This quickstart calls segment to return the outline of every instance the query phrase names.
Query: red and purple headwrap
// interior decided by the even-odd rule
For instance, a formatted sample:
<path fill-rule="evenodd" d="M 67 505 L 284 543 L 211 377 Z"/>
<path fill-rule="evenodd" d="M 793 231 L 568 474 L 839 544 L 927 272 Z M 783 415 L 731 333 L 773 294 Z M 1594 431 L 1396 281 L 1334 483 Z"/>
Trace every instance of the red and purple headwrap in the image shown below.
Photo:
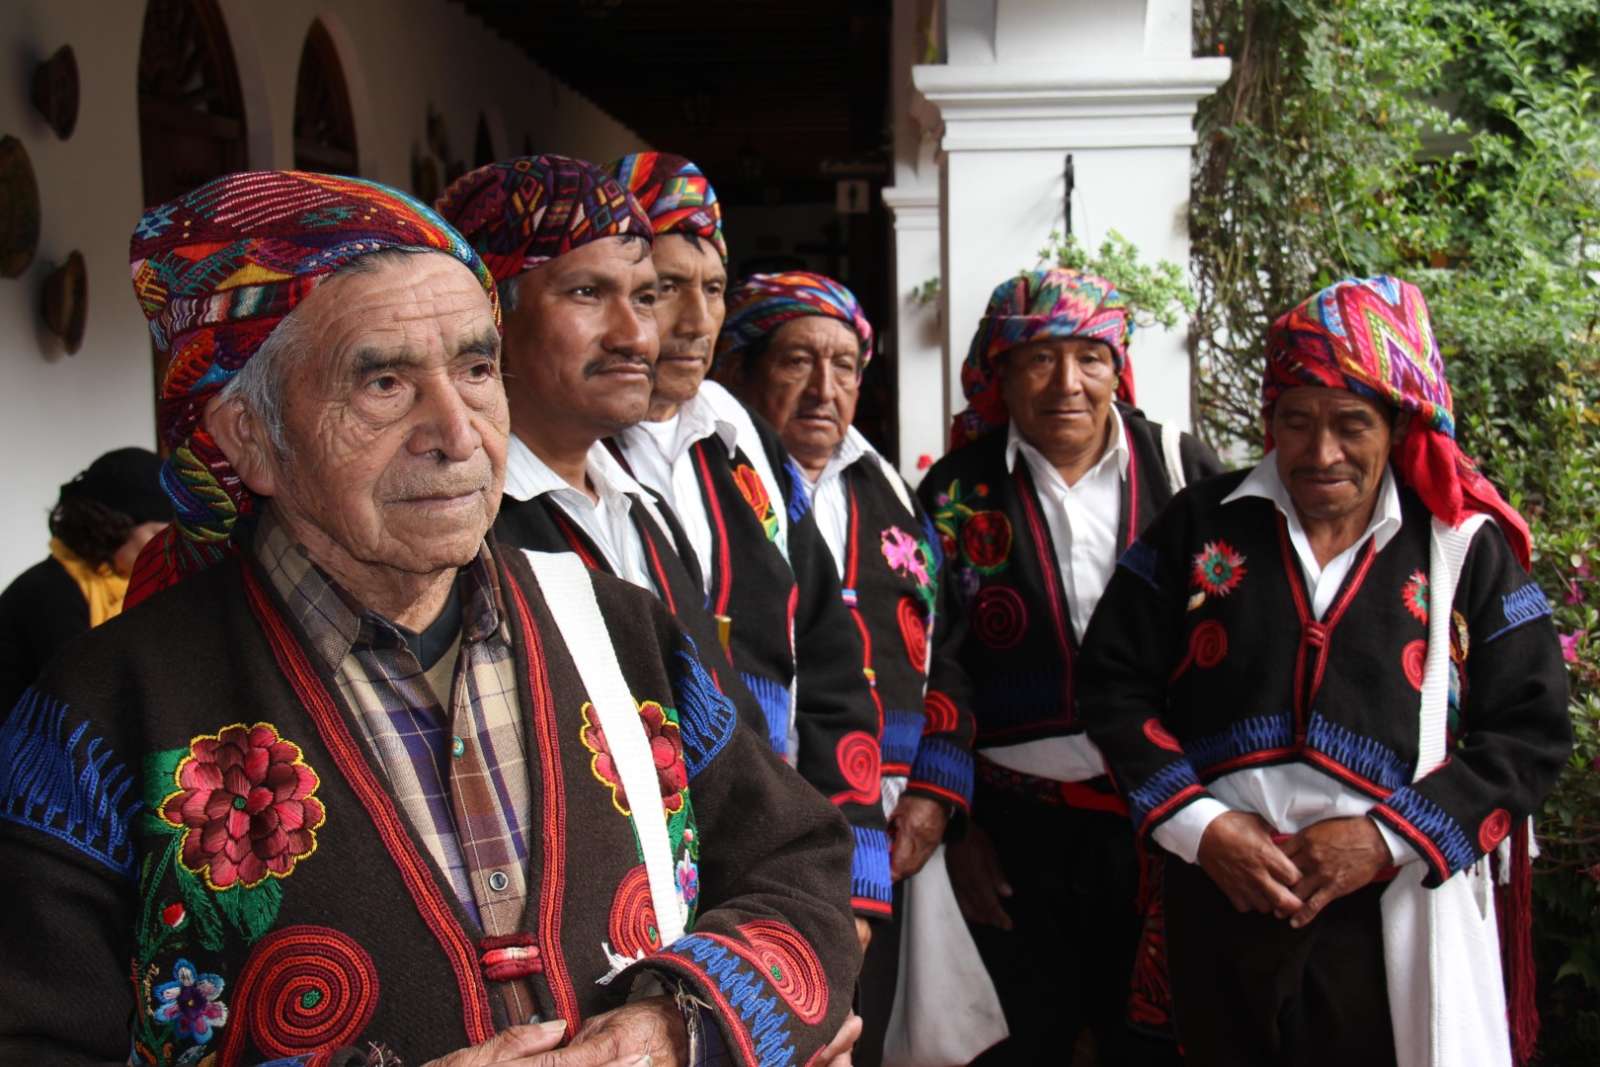
<path fill-rule="evenodd" d="M 1109 280 L 1070 268 L 1041 268 L 1011 277 L 994 289 L 969 349 L 961 371 L 961 384 L 969 405 L 952 421 L 950 447 L 955 448 L 1007 423 L 1008 415 L 1001 391 L 1002 368 L 1000 358 L 1006 351 L 1031 342 L 1049 339 L 1082 338 L 1102 342 L 1110 348 L 1118 375 L 1117 399 L 1134 403 L 1133 375 L 1126 351 L 1133 327 L 1122 296 Z"/>
<path fill-rule="evenodd" d="M 710 241 L 725 265 L 729 256 L 722 230 L 722 210 L 714 190 L 705 176 L 695 164 L 681 156 L 656 151 L 626 155 L 606 168 L 644 209 L 656 235 L 678 234 L 697 237 Z"/>
<path fill-rule="evenodd" d="M 802 271 L 769 274 L 757 273 L 742 281 L 727 294 L 725 320 L 716 345 L 714 363 L 723 366 L 729 357 L 740 355 L 772 334 L 788 321 L 807 316 L 820 316 L 836 319 L 851 327 L 860 339 L 862 351 L 861 368 L 865 368 L 873 352 L 873 330 L 853 293 L 840 283 L 820 274 Z"/>
<path fill-rule="evenodd" d="M 437 201 L 437 209 L 480 254 L 497 282 L 503 282 L 594 240 L 632 234 L 650 242 L 652 235 L 651 223 L 637 202 L 613 179 L 589 162 L 557 155 L 523 157 L 479 167 L 456 180 Z"/>
<path fill-rule="evenodd" d="M 1456 445 L 1451 392 L 1425 300 L 1415 285 L 1386 275 L 1362 279 L 1345 279 L 1319 292 L 1279 318 L 1268 331 L 1263 389 L 1263 416 L 1271 449 L 1271 416 L 1277 400 L 1286 390 L 1303 386 L 1344 389 L 1413 414 L 1409 428 L 1392 457 L 1399 477 L 1416 492 L 1433 516 L 1455 528 L 1470 512 L 1493 515 L 1525 569 L 1531 566 L 1531 535 L 1525 520 L 1504 499 Z"/>
<path fill-rule="evenodd" d="M 171 354 L 158 399 L 158 432 L 170 455 L 162 470 L 162 486 L 174 504 L 175 520 L 139 558 L 127 600 L 130 605 L 223 557 L 238 519 L 254 510 L 253 498 L 202 424 L 205 407 L 261 347 L 273 330 L 314 288 L 350 262 L 383 249 L 447 253 L 471 269 L 482 283 L 499 318 L 493 280 L 471 247 L 431 209 L 404 194 L 375 182 L 317 173 L 262 171 L 220 176 L 171 202 L 146 210 L 132 234 L 130 253 L 133 286 L 158 350 Z"/>

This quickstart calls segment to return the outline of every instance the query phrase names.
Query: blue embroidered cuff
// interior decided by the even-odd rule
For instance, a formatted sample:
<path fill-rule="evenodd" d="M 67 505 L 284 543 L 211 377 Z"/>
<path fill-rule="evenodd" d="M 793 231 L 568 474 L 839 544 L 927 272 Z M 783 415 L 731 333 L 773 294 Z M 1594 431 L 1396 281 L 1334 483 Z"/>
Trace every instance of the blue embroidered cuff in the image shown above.
<path fill-rule="evenodd" d="M 1430 875 L 1424 884 L 1435 885 L 1476 861 L 1478 853 L 1466 831 L 1457 820 L 1438 805 L 1410 786 L 1394 791 L 1385 801 L 1371 809 L 1370 814 L 1398 833 L 1418 851 L 1430 868 Z"/>
<path fill-rule="evenodd" d="M 885 711 L 881 740 L 882 763 L 885 774 L 906 773 L 916 758 L 921 739 L 925 717 L 921 711 L 910 711 L 899 709 L 889 709 Z"/>
<path fill-rule="evenodd" d="M 852 826 L 855 843 L 852 865 L 851 892 L 853 906 L 857 911 L 882 916 L 892 913 L 892 883 L 890 875 L 889 840 L 886 831 Z"/>
<path fill-rule="evenodd" d="M 1187 800 L 1205 793 L 1188 758 L 1181 756 L 1161 767 L 1138 787 L 1129 791 L 1126 795 L 1130 815 L 1137 832 L 1144 834 L 1164 817 L 1176 810 Z"/>
<path fill-rule="evenodd" d="M 970 807 L 974 777 L 974 758 L 971 752 L 952 743 L 938 738 L 924 738 L 919 746 L 907 788 L 941 797 L 953 803 L 963 810 Z"/>

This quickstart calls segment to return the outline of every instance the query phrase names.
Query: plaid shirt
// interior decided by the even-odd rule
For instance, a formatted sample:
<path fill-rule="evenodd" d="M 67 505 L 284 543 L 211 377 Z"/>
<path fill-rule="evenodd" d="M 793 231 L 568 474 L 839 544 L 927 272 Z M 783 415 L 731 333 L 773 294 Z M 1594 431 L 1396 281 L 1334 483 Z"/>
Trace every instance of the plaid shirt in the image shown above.
<path fill-rule="evenodd" d="M 360 735 L 387 779 L 389 791 L 417 837 L 446 876 L 460 903 L 490 937 L 519 932 L 527 897 L 528 839 L 532 816 L 531 793 L 514 658 L 492 558 L 486 546 L 459 574 L 462 627 L 446 710 L 400 631 L 388 620 L 358 605 L 310 560 L 267 509 L 259 523 L 253 548 L 284 606 L 308 634 L 312 650 L 331 670 Z M 534 1003 L 522 982 L 497 983 L 514 1018 L 528 1019 Z"/>

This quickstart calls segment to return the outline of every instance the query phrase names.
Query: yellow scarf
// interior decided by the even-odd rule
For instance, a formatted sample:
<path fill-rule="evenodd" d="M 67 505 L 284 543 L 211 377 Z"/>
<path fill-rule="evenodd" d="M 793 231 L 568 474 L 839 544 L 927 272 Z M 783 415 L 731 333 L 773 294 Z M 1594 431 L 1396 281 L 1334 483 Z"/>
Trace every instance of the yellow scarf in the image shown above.
<path fill-rule="evenodd" d="M 82 559 L 56 538 L 50 540 L 50 554 L 68 573 L 79 587 L 88 605 L 90 627 L 98 626 L 121 611 L 130 578 L 116 574 L 109 563 L 93 565 Z"/>

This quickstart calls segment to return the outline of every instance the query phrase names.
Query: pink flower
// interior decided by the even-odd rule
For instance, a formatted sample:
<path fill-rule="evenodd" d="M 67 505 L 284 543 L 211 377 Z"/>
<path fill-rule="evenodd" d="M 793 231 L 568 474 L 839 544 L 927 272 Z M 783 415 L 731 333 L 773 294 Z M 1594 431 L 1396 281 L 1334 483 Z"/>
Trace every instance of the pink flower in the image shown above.
<path fill-rule="evenodd" d="M 1587 636 L 1585 631 L 1575 631 L 1558 637 L 1562 650 L 1564 660 L 1570 664 L 1578 661 L 1578 644 Z"/>
<path fill-rule="evenodd" d="M 1583 603 L 1585 598 L 1582 590 L 1576 578 L 1567 580 L 1567 590 L 1564 601 L 1567 605 L 1578 605 Z"/>
<path fill-rule="evenodd" d="M 299 746 L 281 738 L 272 724 L 258 722 L 252 726 L 236 724 L 192 741 L 190 752 L 179 765 L 176 778 L 179 789 L 164 799 L 160 814 L 170 824 L 183 829 L 182 864 L 193 873 L 205 876 L 210 887 L 220 891 L 238 883 L 249 889 L 270 876 L 285 876 L 316 848 L 316 832 L 326 817 L 321 801 L 312 795 L 320 783 L 317 775 L 303 762 Z"/>

